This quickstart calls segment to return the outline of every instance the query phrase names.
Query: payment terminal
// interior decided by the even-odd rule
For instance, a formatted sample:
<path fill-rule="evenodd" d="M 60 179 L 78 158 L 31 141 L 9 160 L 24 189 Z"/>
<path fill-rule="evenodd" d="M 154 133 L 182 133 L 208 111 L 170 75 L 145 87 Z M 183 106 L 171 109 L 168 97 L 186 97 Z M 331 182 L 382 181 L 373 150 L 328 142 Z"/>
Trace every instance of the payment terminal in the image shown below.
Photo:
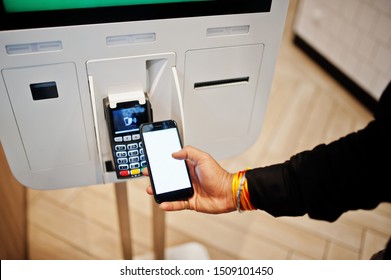
<path fill-rule="evenodd" d="M 146 161 L 144 151 L 141 140 L 139 128 L 141 124 L 151 122 L 152 120 L 152 109 L 149 101 L 147 95 L 143 93 L 143 96 L 134 100 L 124 100 L 112 98 L 114 100 L 110 100 L 110 96 L 104 99 L 105 116 L 107 123 L 114 165 L 106 163 L 106 169 L 114 168 L 118 179 L 124 179 L 137 177 L 141 176 L 141 168 L 146 167 Z"/>

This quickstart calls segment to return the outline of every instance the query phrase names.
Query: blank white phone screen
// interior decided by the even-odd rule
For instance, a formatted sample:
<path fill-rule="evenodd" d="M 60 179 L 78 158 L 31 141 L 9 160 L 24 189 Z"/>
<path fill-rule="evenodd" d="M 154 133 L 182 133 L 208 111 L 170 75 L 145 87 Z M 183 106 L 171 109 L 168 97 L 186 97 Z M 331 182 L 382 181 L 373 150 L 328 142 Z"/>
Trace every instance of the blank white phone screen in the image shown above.
<path fill-rule="evenodd" d="M 176 129 L 174 128 L 145 132 L 143 134 L 144 142 L 149 162 L 151 176 L 152 174 L 156 194 L 159 194 L 174 191 L 185 188 L 190 188 L 191 186 L 185 164 L 184 160 L 177 160 L 172 157 L 172 153 L 180 150 L 181 146 Z"/>

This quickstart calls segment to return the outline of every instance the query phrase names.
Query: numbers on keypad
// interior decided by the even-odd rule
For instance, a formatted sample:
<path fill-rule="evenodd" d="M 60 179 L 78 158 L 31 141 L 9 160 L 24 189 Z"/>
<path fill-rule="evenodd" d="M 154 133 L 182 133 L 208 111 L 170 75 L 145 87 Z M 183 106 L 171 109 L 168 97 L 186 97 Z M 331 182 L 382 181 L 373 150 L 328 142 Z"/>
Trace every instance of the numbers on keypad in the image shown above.
<path fill-rule="evenodd" d="M 116 158 L 117 173 L 118 173 L 120 177 L 137 177 L 141 175 L 141 168 L 146 167 L 146 162 L 143 148 L 139 133 L 135 133 L 133 134 L 114 138 L 114 142 L 117 144 L 114 147 Z"/>

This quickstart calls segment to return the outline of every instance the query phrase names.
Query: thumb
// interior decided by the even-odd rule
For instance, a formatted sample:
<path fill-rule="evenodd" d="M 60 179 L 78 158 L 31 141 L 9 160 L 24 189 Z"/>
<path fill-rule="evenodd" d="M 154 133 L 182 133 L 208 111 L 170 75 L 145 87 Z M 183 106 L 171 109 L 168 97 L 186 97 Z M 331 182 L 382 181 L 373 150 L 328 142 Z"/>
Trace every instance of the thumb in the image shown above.
<path fill-rule="evenodd" d="M 172 153 L 172 157 L 179 160 L 183 160 L 187 159 L 187 152 L 183 149 L 180 150 L 176 152 Z"/>
<path fill-rule="evenodd" d="M 179 152 L 175 152 L 171 155 L 176 159 L 183 160 L 189 160 L 193 162 L 197 162 L 202 158 L 205 153 L 200 150 L 197 149 L 197 148 L 190 146 L 185 146 L 185 147 L 178 151 Z"/>

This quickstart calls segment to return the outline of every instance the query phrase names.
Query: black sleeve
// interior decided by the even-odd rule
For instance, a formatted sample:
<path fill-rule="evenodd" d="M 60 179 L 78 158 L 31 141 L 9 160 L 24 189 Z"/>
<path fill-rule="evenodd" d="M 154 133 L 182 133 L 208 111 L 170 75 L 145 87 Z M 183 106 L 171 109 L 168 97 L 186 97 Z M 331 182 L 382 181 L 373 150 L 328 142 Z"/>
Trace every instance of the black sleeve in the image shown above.
<path fill-rule="evenodd" d="M 341 214 L 349 210 L 360 209 L 372 209 L 382 202 L 391 202 L 391 136 L 391 82 L 382 95 L 375 116 L 375 120 L 369 123 L 364 129 L 347 135 L 329 144 L 322 144 L 309 151 L 304 151 L 293 156 L 284 163 L 254 169 L 247 171 L 246 175 L 248 182 L 251 201 L 258 209 L 264 210 L 274 216 L 297 216 L 307 214 L 312 218 L 333 221 L 337 219 Z"/>

